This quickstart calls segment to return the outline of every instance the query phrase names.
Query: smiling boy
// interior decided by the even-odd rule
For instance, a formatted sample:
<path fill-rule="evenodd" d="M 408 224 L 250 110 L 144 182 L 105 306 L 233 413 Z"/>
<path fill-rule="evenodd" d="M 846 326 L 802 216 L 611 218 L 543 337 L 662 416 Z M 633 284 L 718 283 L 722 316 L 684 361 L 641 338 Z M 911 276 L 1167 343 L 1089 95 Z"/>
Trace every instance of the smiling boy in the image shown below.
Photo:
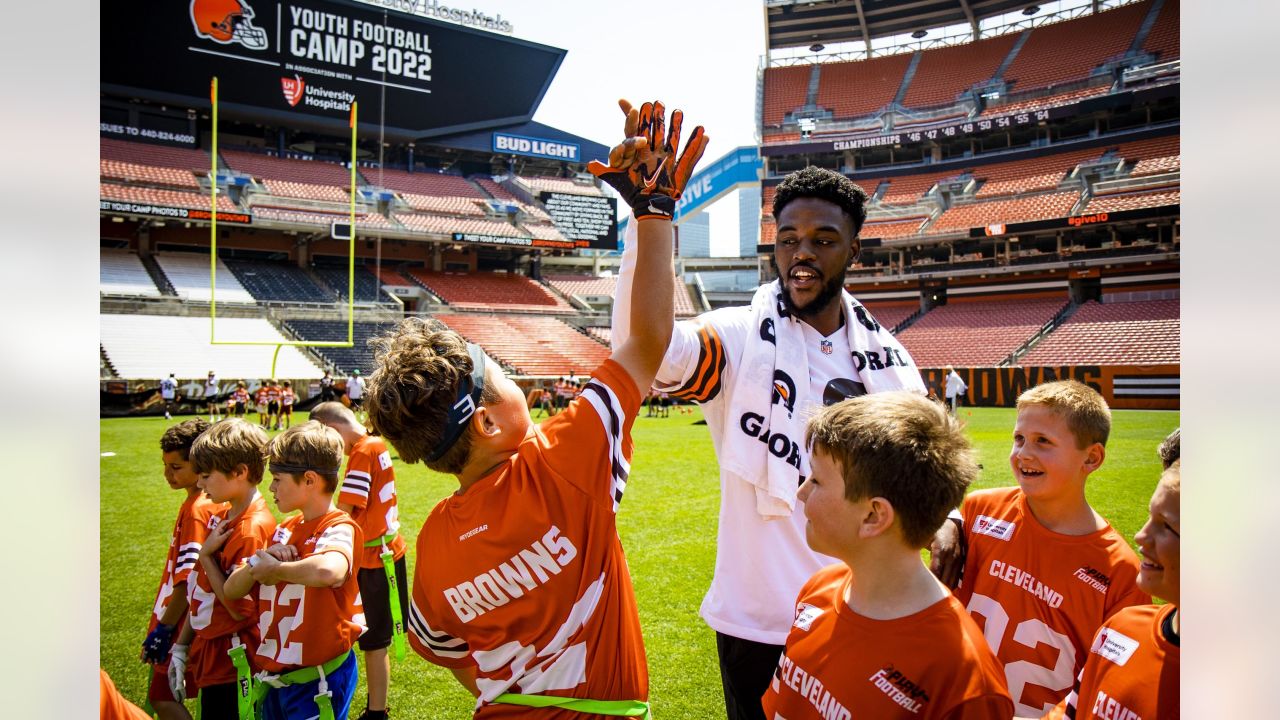
<path fill-rule="evenodd" d="M 1102 465 L 1111 425 L 1111 413 L 1100 393 L 1077 381 L 1057 381 L 1036 386 L 1019 395 L 1009 463 L 1019 487 L 984 490 L 970 494 L 961 506 L 963 535 L 968 547 L 961 584 L 955 594 L 975 618 L 980 617 L 989 644 L 1004 667 L 1018 716 L 1040 717 L 1065 697 L 1085 660 L 1089 641 L 1102 622 L 1124 607 L 1151 601 L 1136 583 L 1139 561 L 1131 546 L 1089 504 L 1085 496 L 1085 480 Z"/>

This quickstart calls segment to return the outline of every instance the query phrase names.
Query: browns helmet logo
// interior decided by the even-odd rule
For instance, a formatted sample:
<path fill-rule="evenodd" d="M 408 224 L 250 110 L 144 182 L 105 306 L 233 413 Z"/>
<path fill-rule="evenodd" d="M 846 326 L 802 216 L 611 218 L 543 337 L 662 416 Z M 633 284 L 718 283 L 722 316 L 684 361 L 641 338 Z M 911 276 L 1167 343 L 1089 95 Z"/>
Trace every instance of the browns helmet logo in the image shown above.
<path fill-rule="evenodd" d="M 794 410 L 796 399 L 796 385 L 789 375 L 780 370 L 775 370 L 773 382 L 772 404 L 782 403 L 790 415 Z"/>
<path fill-rule="evenodd" d="M 251 23 L 255 15 L 253 9 L 243 0 L 191 0 L 190 15 L 197 35 L 224 45 L 237 43 L 253 50 L 263 50 L 268 48 L 267 32 Z"/>

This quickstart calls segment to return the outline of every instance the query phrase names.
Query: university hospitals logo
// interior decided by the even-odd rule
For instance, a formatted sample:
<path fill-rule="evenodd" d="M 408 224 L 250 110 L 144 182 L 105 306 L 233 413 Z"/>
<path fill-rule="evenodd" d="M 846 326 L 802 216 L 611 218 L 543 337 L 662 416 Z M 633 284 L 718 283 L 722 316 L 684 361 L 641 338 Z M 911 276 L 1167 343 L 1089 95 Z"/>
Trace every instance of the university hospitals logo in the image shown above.
<path fill-rule="evenodd" d="M 285 100 L 292 106 L 296 106 L 302 98 L 305 90 L 305 82 L 299 75 L 295 75 L 294 78 L 281 78 L 282 91 Z"/>
<path fill-rule="evenodd" d="M 265 50 L 269 46 L 266 31 L 252 24 L 255 14 L 252 8 L 243 0 L 191 0 L 190 15 L 196 35 L 201 38 L 208 39 L 223 45 L 238 44 L 252 50 Z"/>
<path fill-rule="evenodd" d="M 1122 666 L 1126 664 L 1139 647 L 1139 641 L 1116 631 L 1112 628 L 1103 628 L 1098 632 L 1090 651 L 1108 660 Z"/>
<path fill-rule="evenodd" d="M 1015 522 L 994 518 L 979 514 L 975 520 L 973 526 L 973 533 L 985 535 L 1004 541 L 1010 541 L 1016 526 Z"/>

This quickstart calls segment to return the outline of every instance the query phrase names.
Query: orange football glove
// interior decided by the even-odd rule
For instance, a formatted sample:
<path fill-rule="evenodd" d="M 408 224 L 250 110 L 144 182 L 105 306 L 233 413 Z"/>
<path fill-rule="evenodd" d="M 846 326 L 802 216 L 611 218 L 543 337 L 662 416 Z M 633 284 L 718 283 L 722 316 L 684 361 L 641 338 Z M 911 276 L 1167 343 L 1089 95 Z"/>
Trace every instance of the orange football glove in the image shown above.
<path fill-rule="evenodd" d="M 676 204 L 708 142 L 702 126 L 697 126 L 689 136 L 683 154 L 677 153 L 683 118 L 682 110 L 672 112 L 670 131 L 665 127 L 665 108 L 661 102 L 647 102 L 637 111 L 627 100 L 619 100 L 619 106 L 627 117 L 623 128 L 627 139 L 610 151 L 608 166 L 594 159 L 588 166 L 588 170 L 615 189 L 630 206 L 637 220 L 652 218 L 671 219 Z"/>

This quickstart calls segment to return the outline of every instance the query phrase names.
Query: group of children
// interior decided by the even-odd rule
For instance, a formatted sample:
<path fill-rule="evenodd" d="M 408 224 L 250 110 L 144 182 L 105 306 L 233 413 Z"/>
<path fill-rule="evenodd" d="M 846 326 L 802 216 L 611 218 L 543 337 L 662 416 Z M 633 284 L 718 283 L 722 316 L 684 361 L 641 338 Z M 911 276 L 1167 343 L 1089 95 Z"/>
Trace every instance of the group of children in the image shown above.
<path fill-rule="evenodd" d="M 668 135 L 661 102 L 634 108 L 624 101 L 628 139 L 588 169 L 617 190 L 635 216 L 638 248 L 628 336 L 561 412 L 535 426 L 526 396 L 479 347 L 434 322 L 412 317 L 375 342 L 377 367 L 364 396 L 370 424 L 408 461 L 456 476 L 459 489 L 436 504 L 417 536 L 414 584 L 407 598 L 392 481 L 377 489 L 376 474 L 390 471 L 390 455 L 341 404 L 321 404 L 309 421 L 268 441 L 260 429 L 234 419 L 207 428 L 176 426 L 162 443 L 170 485 L 187 491 L 143 655 L 157 664 L 150 702 L 173 718 L 185 687 L 199 692 L 206 720 L 231 716 L 258 698 L 264 718 L 345 718 L 355 684 L 353 644 L 365 651 L 370 692 L 365 717 L 384 717 L 386 652 L 403 615 L 410 644 L 421 657 L 448 668 L 476 698 L 476 717 L 649 717 L 647 662 L 632 582 L 615 522 L 632 466 L 632 426 L 673 329 L 670 215 L 707 139 L 699 126 L 678 155 L 681 115 L 673 112 Z M 893 392 L 860 396 L 825 407 L 807 425 L 813 471 L 801 488 L 809 546 L 838 560 L 813 576 L 796 598 L 796 616 L 772 682 L 761 699 L 762 717 L 776 719 L 1069 717 L 1122 719 L 1178 717 L 1178 468 L 1176 438 L 1162 451 L 1167 465 L 1138 538 L 1142 560 L 1085 499 L 1085 481 L 1105 460 L 1111 413 L 1098 392 L 1072 380 L 1032 387 L 1019 398 L 1009 462 L 1018 486 L 964 494 L 979 470 L 959 421 L 920 394 Z M 945 584 L 923 563 L 920 551 L 950 534 L 962 560 Z M 276 527 L 256 491 L 267 458 L 272 491 L 281 513 L 300 511 Z M 351 457 L 337 506 L 332 502 L 344 451 Z M 1151 607 L 1153 593 L 1171 604 Z"/>
<path fill-rule="evenodd" d="M 252 395 L 245 380 L 237 381 L 235 388 L 227 399 L 224 417 L 244 418 L 256 409 L 259 416 L 258 426 L 268 430 L 280 430 L 282 426 L 286 429 L 291 425 L 292 413 L 297 397 L 290 380 L 278 381 L 272 378 L 263 382 Z M 218 416 L 211 409 L 210 422 L 217 422 Z"/>
<path fill-rule="evenodd" d="M 407 605 L 404 558 L 390 453 L 378 438 L 370 436 L 346 406 L 332 401 L 316 406 L 310 420 L 269 439 L 264 429 L 234 417 L 211 424 L 199 418 L 168 427 L 161 440 L 166 482 L 187 495 L 178 513 L 141 658 L 153 667 L 146 700 L 159 719 L 190 719 L 184 699 L 196 697 L 202 720 L 260 718 L 346 718 L 357 683 L 356 643 L 365 654 L 368 701 L 362 719 L 385 719 L 389 668 L 387 647 L 404 645 L 401 608 Z M 258 489 L 267 471 L 276 508 L 287 517 L 278 524 Z"/>

